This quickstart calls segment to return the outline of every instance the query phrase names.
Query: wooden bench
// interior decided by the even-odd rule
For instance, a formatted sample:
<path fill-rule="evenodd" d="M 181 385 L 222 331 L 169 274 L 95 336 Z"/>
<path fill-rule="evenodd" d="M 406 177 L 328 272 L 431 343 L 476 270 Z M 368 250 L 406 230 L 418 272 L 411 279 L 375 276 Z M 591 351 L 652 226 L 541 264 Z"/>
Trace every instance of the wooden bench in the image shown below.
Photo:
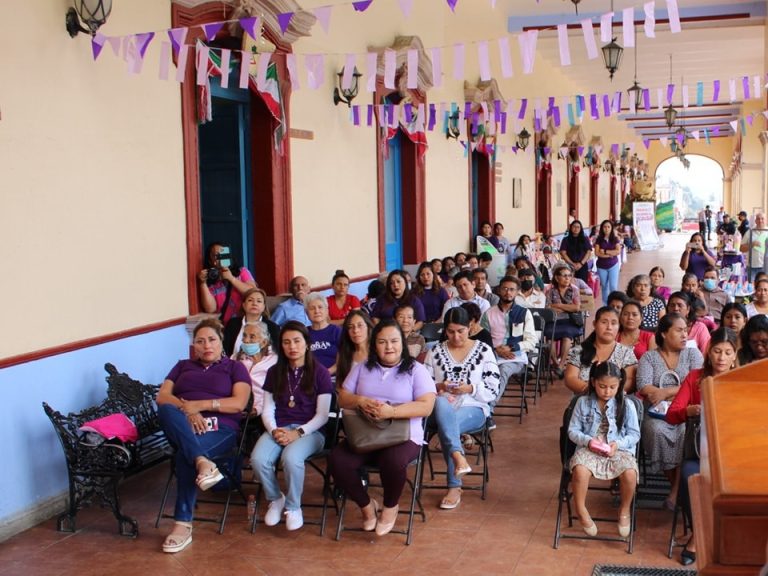
<path fill-rule="evenodd" d="M 107 397 L 100 405 L 64 415 L 43 402 L 43 409 L 51 421 L 64 450 L 69 480 L 69 501 L 67 510 L 57 518 L 57 530 L 65 532 L 74 532 L 76 528 L 76 516 L 78 511 L 98 498 L 102 504 L 109 507 L 118 521 L 118 528 L 121 535 L 133 537 L 138 536 L 138 521 L 122 513 L 119 500 L 118 487 L 121 480 L 168 458 L 170 453 L 170 447 L 160 427 L 154 402 L 159 386 L 143 384 L 118 371 L 112 364 L 106 363 L 105 368 L 108 373 L 108 384 Z M 79 428 L 86 422 L 115 413 L 123 413 L 131 419 L 138 429 L 139 439 L 136 443 L 123 443 L 117 440 L 108 440 L 99 444 L 91 442 Z"/>

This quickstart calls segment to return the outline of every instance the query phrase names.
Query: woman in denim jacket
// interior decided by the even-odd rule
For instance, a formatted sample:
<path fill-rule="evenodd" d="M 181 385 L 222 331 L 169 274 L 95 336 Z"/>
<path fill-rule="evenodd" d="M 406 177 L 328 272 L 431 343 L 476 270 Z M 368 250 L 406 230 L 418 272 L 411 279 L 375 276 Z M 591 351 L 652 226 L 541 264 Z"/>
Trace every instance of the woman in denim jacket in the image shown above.
<path fill-rule="evenodd" d="M 609 361 L 593 365 L 590 374 L 588 394 L 578 399 L 574 408 L 568 430 L 569 439 L 576 444 L 577 448 L 570 462 L 574 503 L 583 531 L 590 536 L 596 536 L 598 531 L 586 507 L 586 496 L 591 476 L 604 481 L 619 478 L 620 490 L 620 505 L 618 517 L 618 531 L 621 537 L 628 537 L 631 529 L 630 508 L 637 484 L 638 468 L 634 454 L 640 435 L 637 411 L 632 401 L 626 401 L 623 394 L 625 371 Z"/>

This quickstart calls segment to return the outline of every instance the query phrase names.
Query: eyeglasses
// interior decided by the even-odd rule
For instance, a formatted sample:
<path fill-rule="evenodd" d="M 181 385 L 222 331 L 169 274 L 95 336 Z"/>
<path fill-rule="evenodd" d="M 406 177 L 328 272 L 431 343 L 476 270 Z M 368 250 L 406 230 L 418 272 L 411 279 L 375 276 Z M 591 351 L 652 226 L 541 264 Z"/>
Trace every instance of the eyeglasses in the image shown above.
<path fill-rule="evenodd" d="M 567 278 L 572 277 L 572 274 L 570 273 L 558 273 L 557 275 L 558 277 L 562 277 Z"/>

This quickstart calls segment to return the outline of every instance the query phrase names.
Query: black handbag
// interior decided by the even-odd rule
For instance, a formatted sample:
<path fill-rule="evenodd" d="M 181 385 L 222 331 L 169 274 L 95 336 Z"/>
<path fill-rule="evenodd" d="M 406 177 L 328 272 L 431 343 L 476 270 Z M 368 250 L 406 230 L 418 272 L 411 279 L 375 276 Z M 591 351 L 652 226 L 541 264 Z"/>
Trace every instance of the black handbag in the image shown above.
<path fill-rule="evenodd" d="M 687 418 L 686 427 L 683 444 L 683 460 L 700 460 L 700 433 L 701 421 L 699 416 Z"/>
<path fill-rule="evenodd" d="M 410 440 L 410 419 L 397 419 L 373 420 L 359 410 L 342 410 L 342 418 L 346 440 L 353 452 L 363 454 L 404 443 Z"/>
<path fill-rule="evenodd" d="M 581 312 L 570 312 L 568 314 L 570 322 L 574 325 L 578 327 L 584 327 L 584 318 Z"/>

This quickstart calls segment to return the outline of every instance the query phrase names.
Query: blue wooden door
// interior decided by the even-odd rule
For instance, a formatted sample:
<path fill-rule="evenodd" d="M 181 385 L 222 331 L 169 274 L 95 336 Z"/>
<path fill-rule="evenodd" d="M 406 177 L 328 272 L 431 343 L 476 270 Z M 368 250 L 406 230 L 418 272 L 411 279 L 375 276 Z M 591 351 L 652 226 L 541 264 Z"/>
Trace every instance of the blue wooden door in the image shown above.
<path fill-rule="evenodd" d="M 236 259 L 250 270 L 254 270 L 253 224 L 250 131 L 250 104 L 248 91 L 236 89 L 223 90 L 213 81 L 212 100 L 212 121 L 199 126 L 200 188 L 202 237 L 204 247 L 214 241 L 220 241 L 229 246 Z"/>
<path fill-rule="evenodd" d="M 388 142 L 389 150 L 389 156 L 384 163 L 384 208 L 385 264 L 388 271 L 401 268 L 403 263 L 402 236 L 402 186 L 401 163 L 401 133 L 398 129 L 397 135 Z"/>

